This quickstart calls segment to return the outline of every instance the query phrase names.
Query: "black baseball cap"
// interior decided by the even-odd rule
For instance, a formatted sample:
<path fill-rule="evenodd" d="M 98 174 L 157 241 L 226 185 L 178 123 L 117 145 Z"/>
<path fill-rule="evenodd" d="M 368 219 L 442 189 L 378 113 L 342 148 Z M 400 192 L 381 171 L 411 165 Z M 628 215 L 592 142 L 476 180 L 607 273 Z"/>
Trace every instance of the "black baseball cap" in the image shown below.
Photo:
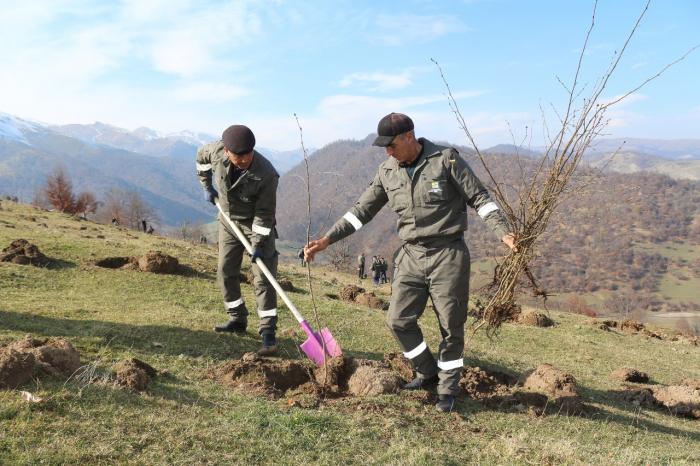
<path fill-rule="evenodd" d="M 395 137 L 401 134 L 403 134 L 414 129 L 413 121 L 405 114 L 392 112 L 391 114 L 387 115 L 380 120 L 377 130 L 378 136 L 373 143 L 374 146 L 385 147 L 392 143 Z"/>
<path fill-rule="evenodd" d="M 225 130 L 222 135 L 222 140 L 225 148 L 234 154 L 241 155 L 250 153 L 254 148 L 256 142 L 254 134 L 247 126 L 241 125 L 232 125 Z"/>

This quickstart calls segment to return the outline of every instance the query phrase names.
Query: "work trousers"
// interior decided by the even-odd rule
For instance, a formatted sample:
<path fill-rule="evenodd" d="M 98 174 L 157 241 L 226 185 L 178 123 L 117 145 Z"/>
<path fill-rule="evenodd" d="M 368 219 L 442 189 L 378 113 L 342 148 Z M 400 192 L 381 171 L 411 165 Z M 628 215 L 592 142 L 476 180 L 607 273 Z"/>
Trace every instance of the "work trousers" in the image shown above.
<path fill-rule="evenodd" d="M 219 222 L 219 255 L 217 277 L 226 309 L 230 319 L 247 325 L 248 311 L 242 298 L 239 277 L 243 255 L 247 252 L 235 233 Z M 278 319 L 277 310 L 277 296 L 276 291 L 257 265 L 253 263 L 252 267 L 254 286 L 258 315 L 260 319 L 258 330 L 258 334 L 275 333 Z M 274 229 L 263 246 L 264 260 L 262 260 L 275 278 L 277 274 L 278 259 L 275 243 L 275 234 Z M 247 238 L 251 237 L 252 220 L 238 221 L 236 223 Z"/>
<path fill-rule="evenodd" d="M 464 328 L 467 316 L 470 270 L 470 254 L 462 238 L 439 248 L 427 248 L 416 245 L 404 244 L 394 256 L 395 267 L 392 284 L 391 300 L 386 319 L 386 323 L 405 355 L 412 363 L 418 376 L 425 379 L 439 375 L 438 394 L 455 395 L 459 393 L 459 382 L 463 366 Z M 437 362 L 426 343 L 417 319 L 423 315 L 429 296 L 432 301 L 443 338 L 439 346 Z"/>

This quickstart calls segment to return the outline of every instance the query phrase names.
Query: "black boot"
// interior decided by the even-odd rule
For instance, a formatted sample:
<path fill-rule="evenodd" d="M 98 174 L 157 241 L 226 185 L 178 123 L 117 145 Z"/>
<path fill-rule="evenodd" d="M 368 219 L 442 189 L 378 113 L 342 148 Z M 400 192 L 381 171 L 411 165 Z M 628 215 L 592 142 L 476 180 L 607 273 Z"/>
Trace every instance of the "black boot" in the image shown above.
<path fill-rule="evenodd" d="M 263 341 L 261 349 L 258 352 L 259 355 L 264 356 L 273 356 L 278 353 L 278 349 L 276 337 L 277 336 L 273 333 L 262 334 Z"/>
<path fill-rule="evenodd" d="M 439 382 L 439 378 L 437 374 L 431 378 L 425 379 L 418 377 L 407 383 L 401 386 L 401 390 L 411 391 L 420 390 L 424 390 L 430 387 L 436 386 Z"/>
<path fill-rule="evenodd" d="M 213 330 L 217 332 L 225 332 L 232 333 L 236 332 L 241 333 L 245 332 L 247 327 L 246 323 L 239 322 L 232 320 L 230 320 L 224 324 L 217 326 L 213 327 Z"/>
<path fill-rule="evenodd" d="M 438 395 L 438 400 L 435 406 L 436 410 L 444 413 L 448 413 L 453 411 L 454 407 L 454 403 L 455 397 L 452 395 Z"/>

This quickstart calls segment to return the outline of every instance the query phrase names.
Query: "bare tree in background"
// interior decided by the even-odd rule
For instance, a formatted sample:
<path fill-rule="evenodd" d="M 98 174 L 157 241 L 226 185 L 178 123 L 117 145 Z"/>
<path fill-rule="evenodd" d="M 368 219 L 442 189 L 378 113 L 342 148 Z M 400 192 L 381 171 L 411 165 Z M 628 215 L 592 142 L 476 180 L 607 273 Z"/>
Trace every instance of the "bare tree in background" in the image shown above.
<path fill-rule="evenodd" d="M 122 225 L 133 230 L 139 230 L 141 223 L 144 218 L 149 224 L 157 223 L 159 219 L 155 209 L 149 204 L 143 198 L 137 191 L 124 189 L 117 186 L 112 186 L 105 191 L 103 195 L 104 200 L 101 204 L 100 214 L 100 220 L 104 223 L 108 223 L 115 219 Z"/>
<path fill-rule="evenodd" d="M 647 295 L 629 290 L 622 290 L 618 292 L 613 292 L 609 298 L 605 300 L 603 304 L 611 313 L 616 314 L 624 318 L 640 317 L 646 309 L 651 305 L 651 298 Z"/>
<path fill-rule="evenodd" d="M 146 220 L 147 223 L 153 223 L 157 221 L 157 216 L 155 211 L 141 196 L 137 191 L 131 190 L 126 192 L 126 199 L 124 213 L 126 224 L 130 229 L 139 230 L 142 220 Z"/>
<path fill-rule="evenodd" d="M 79 193 L 76 202 L 76 209 L 77 213 L 81 213 L 85 219 L 88 213 L 92 214 L 96 213 L 98 208 L 102 204 L 97 199 L 95 195 L 92 191 L 88 190 Z"/>
<path fill-rule="evenodd" d="M 330 245 L 325 251 L 327 260 L 336 271 L 346 268 L 348 265 L 352 256 L 352 243 L 346 238 Z"/>
<path fill-rule="evenodd" d="M 116 186 L 112 186 L 103 193 L 103 204 L 100 213 L 100 220 L 104 223 L 109 223 L 112 219 L 116 219 L 121 225 L 125 221 L 126 215 L 127 192 L 122 188 Z"/>

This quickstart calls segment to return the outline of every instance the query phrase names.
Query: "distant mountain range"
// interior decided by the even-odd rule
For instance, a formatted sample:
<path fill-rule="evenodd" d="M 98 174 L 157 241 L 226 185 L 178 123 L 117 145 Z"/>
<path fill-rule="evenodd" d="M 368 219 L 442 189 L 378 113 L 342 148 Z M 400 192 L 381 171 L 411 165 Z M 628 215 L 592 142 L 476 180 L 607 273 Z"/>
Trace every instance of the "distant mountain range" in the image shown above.
<path fill-rule="evenodd" d="M 165 135 L 149 128 L 142 127 L 132 131 L 101 123 L 89 125 L 46 125 L 0 112 L 0 194 L 17 196 L 24 202 L 31 202 L 36 188 L 44 185 L 47 173 L 59 162 L 69 171 L 76 191 L 90 189 L 99 197 L 105 189 L 114 186 L 139 192 L 159 213 L 163 223 L 172 226 L 181 224 L 185 218 L 191 221 L 212 221 L 215 210 L 201 199 L 201 187 L 195 176 L 194 160 L 198 147 L 219 138 L 212 135 L 185 131 Z M 268 157 L 281 175 L 304 158 L 301 149 L 290 151 L 278 151 L 256 147 L 259 152 Z"/>
<path fill-rule="evenodd" d="M 103 123 L 88 125 L 51 125 L 23 119 L 0 112 L 0 196 L 17 195 L 24 203 L 32 200 L 36 188 L 44 185 L 47 173 L 59 162 L 69 170 L 76 191 L 92 189 L 98 196 L 111 185 L 137 191 L 160 212 L 164 225 L 180 225 L 185 218 L 191 221 L 211 221 L 215 211 L 201 199 L 201 190 L 194 173 L 194 160 L 197 149 L 208 142 L 219 139 L 214 135 L 187 131 L 165 134 L 143 126 L 132 131 Z M 617 172 L 654 171 L 678 178 L 700 179 L 700 140 L 666 141 L 662 140 L 628 139 L 622 152 L 618 154 L 608 168 Z M 360 140 L 333 142 L 317 153 L 312 148 L 308 152 L 317 161 L 328 158 L 321 164 L 323 171 L 340 173 L 340 185 L 348 184 L 349 190 L 339 189 L 338 196 L 347 196 L 345 202 L 354 201 L 366 184 L 358 178 L 358 152 L 370 157 L 373 167 L 385 158 L 385 153 Z M 280 174 L 284 174 L 303 160 L 302 150 L 278 151 L 256 146 L 258 151 L 269 158 Z M 612 139 L 599 142 L 586 158 L 591 164 L 603 164 L 622 141 Z M 510 153 L 515 149 L 512 145 L 502 144 L 485 150 L 494 153 Z M 520 151 L 524 155 L 537 156 L 536 148 Z M 296 213 L 291 211 L 290 221 L 297 222 Z M 468 148 L 459 148 L 462 154 L 470 153 Z"/>

